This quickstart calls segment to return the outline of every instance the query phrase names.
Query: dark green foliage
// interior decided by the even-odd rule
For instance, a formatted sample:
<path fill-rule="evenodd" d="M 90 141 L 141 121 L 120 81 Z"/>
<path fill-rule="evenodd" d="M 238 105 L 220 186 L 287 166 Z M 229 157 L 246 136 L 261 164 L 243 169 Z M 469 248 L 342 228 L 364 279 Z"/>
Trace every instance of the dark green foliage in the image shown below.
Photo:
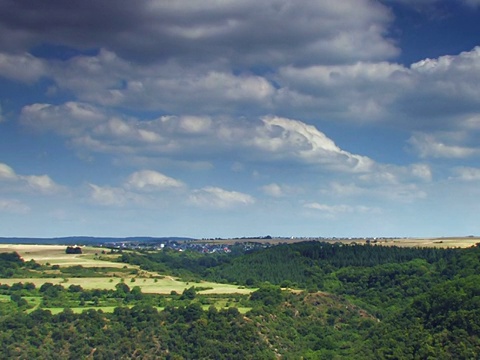
<path fill-rule="evenodd" d="M 10 278 L 14 276 L 20 268 L 24 267 L 24 262 L 22 258 L 15 252 L 10 253 L 0 253 L 0 277 Z"/>
<path fill-rule="evenodd" d="M 38 276 L 36 270 L 42 269 L 41 265 L 32 260 L 25 262 L 18 253 L 14 252 L 8 253 L 0 253 L 0 278 L 9 278 L 18 277 L 22 278 L 25 277 Z"/>
<path fill-rule="evenodd" d="M 183 300 L 192 300 L 194 299 L 196 295 L 196 291 L 194 287 L 193 286 L 184 290 L 180 299 Z"/>
<path fill-rule="evenodd" d="M 127 272 L 126 269 L 120 269 L 112 267 L 84 267 L 80 265 L 74 265 L 72 266 L 57 268 L 61 273 L 67 277 L 103 277 L 107 273 L 115 272 L 116 273 L 123 272 Z"/>
<path fill-rule="evenodd" d="M 82 254 L 82 250 L 81 247 L 77 246 L 68 246 L 66 249 L 66 254 Z"/>
<path fill-rule="evenodd" d="M 250 295 L 250 300 L 255 301 L 260 301 L 263 305 L 268 306 L 278 305 L 282 300 L 283 298 L 281 293 L 281 289 L 277 286 L 268 285 L 264 285 Z"/>
<path fill-rule="evenodd" d="M 204 254 L 194 251 L 190 251 L 180 252 L 167 249 L 160 252 L 132 253 L 124 253 L 118 260 L 122 262 L 138 265 L 144 270 L 151 271 L 155 271 L 159 273 L 167 273 L 170 275 L 179 276 L 188 280 L 199 280 L 207 276 L 209 269 L 217 267 L 225 262 L 230 261 L 230 257 L 224 254 Z"/>
<path fill-rule="evenodd" d="M 382 265 L 403 264 L 416 259 L 423 259 L 427 265 L 434 263 L 440 260 L 449 261 L 458 255 L 455 250 L 390 247 L 382 246 L 333 244 L 313 241 L 300 243 L 280 245 L 234 258 L 230 261 L 226 261 L 211 269 L 206 274 L 209 279 L 218 281 L 225 279 L 229 281 L 247 285 L 259 284 L 266 281 L 278 285 L 287 280 L 291 286 L 314 290 L 325 288 L 330 290 L 331 281 L 336 281 L 330 275 L 338 270 L 348 268 L 368 268 Z"/>
<path fill-rule="evenodd" d="M 193 304 L 183 308 L 170 308 L 162 313 L 151 307 L 116 308 L 113 314 L 105 314 L 98 311 L 88 310 L 78 316 L 67 310 L 53 317 L 49 312 L 37 310 L 28 315 L 17 313 L 0 319 L 0 342 L 2 346 L 2 358 L 51 358 L 55 359 L 84 358 L 91 356 L 96 359 L 133 358 L 196 359 L 274 359 L 274 354 L 259 336 L 253 323 L 247 321 L 236 311 L 205 312 L 197 305 Z"/>

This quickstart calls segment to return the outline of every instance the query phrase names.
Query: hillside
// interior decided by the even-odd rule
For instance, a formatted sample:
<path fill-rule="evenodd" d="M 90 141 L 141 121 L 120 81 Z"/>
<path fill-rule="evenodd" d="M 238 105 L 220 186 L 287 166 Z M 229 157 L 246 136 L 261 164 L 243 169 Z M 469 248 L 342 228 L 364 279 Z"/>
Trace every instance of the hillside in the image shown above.
<path fill-rule="evenodd" d="M 32 260 L 26 261 L 11 253 L 0 254 L 0 271 L 11 279 L 0 280 L 0 319 L 1 341 L 10 357 L 70 357 L 76 353 L 95 358 L 125 357 L 180 359 L 196 358 L 227 359 L 470 359 L 480 356 L 480 247 L 448 249 L 302 242 L 255 249 L 249 252 L 213 253 L 204 254 L 196 251 L 126 251 L 108 256 L 118 267 L 91 267 L 39 264 Z M 173 277 L 185 287 L 169 292 L 145 293 L 146 287 Z M 205 280 L 235 284 L 242 292 L 215 293 L 204 287 Z M 83 275 L 89 284 L 97 272 L 111 277 L 103 290 L 76 285 Z M 52 284 L 42 280 L 43 275 L 58 274 L 62 281 Z M 88 261 L 106 261 L 95 255 Z M 115 273 L 123 275 L 121 281 L 115 280 Z M 28 281 L 36 275 L 36 285 Z"/>

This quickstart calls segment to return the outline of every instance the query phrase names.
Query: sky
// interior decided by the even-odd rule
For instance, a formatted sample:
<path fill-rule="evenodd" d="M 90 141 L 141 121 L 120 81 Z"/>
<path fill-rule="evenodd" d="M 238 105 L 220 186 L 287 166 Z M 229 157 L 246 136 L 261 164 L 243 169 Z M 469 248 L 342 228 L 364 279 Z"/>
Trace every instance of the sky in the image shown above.
<path fill-rule="evenodd" d="M 32 237 L 89 236 L 187 236 L 196 238 L 258 236 L 335 237 L 480 236 L 480 0 L 221 0 L 114 0 L 0 0 L 0 236 Z"/>

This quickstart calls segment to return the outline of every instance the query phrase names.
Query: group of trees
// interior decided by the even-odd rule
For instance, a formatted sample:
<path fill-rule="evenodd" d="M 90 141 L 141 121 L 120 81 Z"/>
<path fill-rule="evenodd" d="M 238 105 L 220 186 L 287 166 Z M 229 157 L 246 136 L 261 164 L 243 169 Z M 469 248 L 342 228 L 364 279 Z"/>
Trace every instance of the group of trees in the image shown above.
<path fill-rule="evenodd" d="M 151 306 L 120 307 L 110 314 L 88 309 L 79 315 L 67 310 L 55 316 L 44 310 L 36 310 L 29 314 L 18 312 L 0 320 L 0 342 L 2 346 L 2 358 L 35 358 L 66 359 L 93 358 L 97 359 L 144 358 L 185 359 L 273 359 L 272 353 L 265 342 L 257 336 L 255 325 L 242 317 L 238 311 L 226 310 L 217 311 L 215 307 L 205 312 L 197 303 L 183 307 L 170 307 L 160 312 Z"/>

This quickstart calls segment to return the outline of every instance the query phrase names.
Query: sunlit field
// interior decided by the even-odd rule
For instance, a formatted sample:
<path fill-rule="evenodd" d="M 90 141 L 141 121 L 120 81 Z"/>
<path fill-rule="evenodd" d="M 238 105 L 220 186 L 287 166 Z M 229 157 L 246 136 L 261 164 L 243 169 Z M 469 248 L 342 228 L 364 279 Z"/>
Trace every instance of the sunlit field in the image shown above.
<path fill-rule="evenodd" d="M 26 262 L 32 259 L 38 263 L 43 265 L 47 263 L 51 265 L 63 265 L 67 266 L 80 265 L 84 267 L 124 267 L 125 264 L 108 261 L 108 257 L 115 258 L 119 255 L 100 254 L 105 249 L 94 247 L 82 247 L 82 254 L 66 254 L 65 252 L 67 245 L 42 245 L 20 244 L 0 244 L 0 252 L 17 252 Z M 103 259 L 97 259 L 99 255 Z"/>
<path fill-rule="evenodd" d="M 109 276 L 101 277 L 69 277 L 65 274 L 60 274 L 50 278 L 16 278 L 0 279 L 0 283 L 11 285 L 18 282 L 33 282 L 37 288 L 45 283 L 60 284 L 65 287 L 72 285 L 79 285 L 86 289 L 101 289 L 114 290 L 116 285 L 121 282 L 125 282 L 130 287 L 139 286 L 143 293 L 169 294 L 173 291 L 180 293 L 185 289 L 194 286 L 208 289 L 198 292 L 208 294 L 249 294 L 252 290 L 233 285 L 208 282 L 194 283 L 184 282 L 170 276 L 161 277 L 157 274 L 143 271 L 136 275 L 131 275 L 118 271 L 117 273 L 113 272 Z M 66 245 L 6 245 L 0 244 L 0 252 L 16 252 L 27 261 L 32 259 L 41 264 L 59 265 L 61 268 L 78 265 L 85 267 L 114 268 L 122 269 L 126 267 L 131 268 L 139 268 L 132 265 L 105 260 L 110 256 L 112 260 L 119 255 L 101 254 L 103 248 L 87 247 L 82 247 L 82 254 L 65 254 Z M 98 259 L 99 255 L 103 259 Z"/>
<path fill-rule="evenodd" d="M 473 246 L 477 243 L 480 243 L 480 237 L 440 237 L 438 238 L 389 238 L 385 239 L 381 238 L 377 239 L 373 238 L 368 239 L 360 238 L 340 238 L 336 239 L 320 238 L 299 238 L 285 239 L 287 238 L 257 239 L 252 238 L 242 239 L 226 239 L 204 240 L 196 240 L 195 243 L 202 243 L 227 244 L 231 245 L 237 243 L 248 243 L 252 242 L 262 244 L 269 244 L 273 245 L 284 244 L 288 244 L 309 241 L 318 241 L 330 243 L 349 244 L 355 243 L 358 244 L 367 244 L 388 246 L 409 247 L 453 248 L 467 248 Z"/>
<path fill-rule="evenodd" d="M 58 277 L 56 278 L 18 278 L 0 279 L 0 283 L 10 285 L 21 282 L 21 283 L 30 282 L 39 287 L 45 283 L 59 284 L 67 288 L 71 285 L 79 285 L 86 289 L 101 289 L 114 290 L 118 283 L 123 282 L 131 288 L 135 286 L 139 286 L 143 293 L 170 294 L 173 290 L 178 293 L 182 293 L 184 289 L 194 286 L 195 287 L 208 288 L 207 290 L 197 291 L 201 294 L 231 294 L 235 293 L 242 294 L 249 294 L 254 290 L 233 285 L 208 282 L 198 282 L 200 283 L 184 282 L 170 277 L 166 277 L 162 279 L 144 278 L 128 278 L 96 277 L 74 278 L 64 278 Z"/>

